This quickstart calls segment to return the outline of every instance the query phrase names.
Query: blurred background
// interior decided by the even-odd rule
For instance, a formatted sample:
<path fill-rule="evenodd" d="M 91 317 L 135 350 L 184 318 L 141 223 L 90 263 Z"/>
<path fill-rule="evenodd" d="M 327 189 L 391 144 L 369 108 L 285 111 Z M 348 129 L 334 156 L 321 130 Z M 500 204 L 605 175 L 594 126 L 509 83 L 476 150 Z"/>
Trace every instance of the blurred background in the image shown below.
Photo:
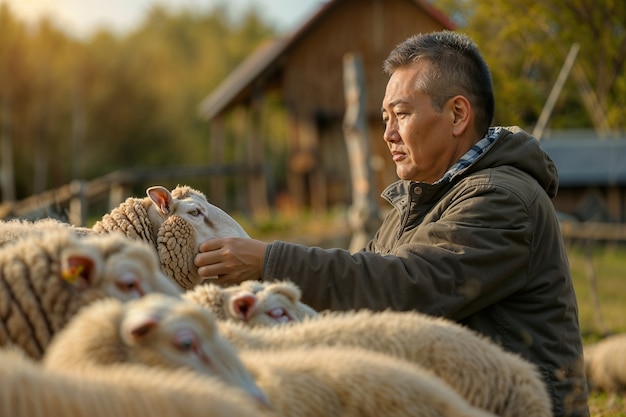
<path fill-rule="evenodd" d="M 93 0 L 0 0 L 0 179 L 3 216 L 34 213 L 53 202 L 61 212 L 69 210 L 70 198 L 80 192 L 85 200 L 74 222 L 88 222 L 128 195 L 143 194 L 148 185 L 187 183 L 204 191 L 215 204 L 253 219 L 277 212 L 303 209 L 321 213 L 352 204 L 352 191 L 344 131 L 345 101 L 345 58 L 349 53 L 360 59 L 362 108 L 371 196 L 379 204 L 378 193 L 396 177 L 383 141 L 379 110 L 386 81 L 380 64 L 394 45 L 413 33 L 445 29 L 464 31 L 478 43 L 492 69 L 497 103 L 494 125 L 518 125 L 537 135 L 556 162 L 561 174 L 561 189 L 555 204 L 560 212 L 577 220 L 625 221 L 626 207 L 623 188 L 626 177 L 625 119 L 626 83 L 626 4 L 617 0 L 530 1 L 483 0 L 305 0 L 182 0 L 178 1 L 128 0 L 101 2 Z"/>

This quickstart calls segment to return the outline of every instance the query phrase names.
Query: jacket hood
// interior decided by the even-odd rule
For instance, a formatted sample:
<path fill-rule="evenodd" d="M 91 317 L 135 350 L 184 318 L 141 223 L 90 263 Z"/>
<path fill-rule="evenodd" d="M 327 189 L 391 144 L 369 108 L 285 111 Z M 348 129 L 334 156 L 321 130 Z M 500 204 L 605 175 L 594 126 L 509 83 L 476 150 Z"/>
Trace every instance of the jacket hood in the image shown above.
<path fill-rule="evenodd" d="M 501 129 L 500 134 L 489 151 L 484 153 L 475 163 L 457 174 L 463 176 L 483 169 L 501 166 L 512 166 L 532 176 L 541 186 L 552 199 L 556 196 L 558 189 L 558 171 L 555 164 L 548 154 L 541 147 L 539 141 L 519 127 L 507 127 Z"/>

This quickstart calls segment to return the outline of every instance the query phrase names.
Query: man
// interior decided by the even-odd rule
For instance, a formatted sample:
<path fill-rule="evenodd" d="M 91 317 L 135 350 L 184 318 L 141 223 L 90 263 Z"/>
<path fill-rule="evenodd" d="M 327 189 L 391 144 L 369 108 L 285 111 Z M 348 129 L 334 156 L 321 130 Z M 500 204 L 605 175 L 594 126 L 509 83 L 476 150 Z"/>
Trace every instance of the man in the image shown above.
<path fill-rule="evenodd" d="M 312 248 L 278 241 L 269 244 L 258 240 L 233 238 L 209 240 L 202 245 L 195 261 L 202 276 L 218 276 L 223 285 L 250 279 L 289 279 L 301 287 L 304 301 L 317 309 L 345 310 L 358 308 L 412 310 L 452 319 L 490 337 L 504 348 L 517 353 L 538 365 L 551 397 L 555 416 L 588 416 L 586 385 L 582 368 L 582 346 L 576 300 L 559 226 L 551 200 L 557 193 L 558 175 L 554 164 L 536 140 L 518 128 L 489 127 L 494 113 L 494 98 L 490 72 L 476 45 L 467 36 L 446 31 L 417 35 L 396 46 L 384 63 L 385 72 L 390 76 L 382 106 L 382 118 L 386 126 L 384 134 L 400 180 L 386 188 L 382 195 L 393 207 L 367 248 L 353 255 L 348 250 Z"/>

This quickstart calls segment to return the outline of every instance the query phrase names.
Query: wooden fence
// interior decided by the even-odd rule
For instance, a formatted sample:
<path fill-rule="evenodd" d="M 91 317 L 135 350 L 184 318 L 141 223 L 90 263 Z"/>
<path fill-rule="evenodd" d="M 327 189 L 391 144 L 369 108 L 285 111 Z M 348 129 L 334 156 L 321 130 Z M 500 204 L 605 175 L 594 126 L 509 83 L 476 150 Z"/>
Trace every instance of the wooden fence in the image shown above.
<path fill-rule="evenodd" d="M 247 178 L 254 176 L 258 176 L 262 168 L 238 165 L 234 165 L 209 166 L 205 165 L 152 168 L 136 168 L 116 171 L 101 177 L 89 181 L 75 180 L 66 185 L 34 195 L 19 201 L 11 202 L 3 202 L 0 206 L 0 219 L 31 216 L 35 213 L 45 213 L 55 207 L 67 207 L 68 213 L 68 223 L 79 226 L 86 226 L 89 204 L 107 197 L 109 210 L 116 207 L 131 195 L 133 186 L 146 183 L 151 184 L 157 184 L 164 181 L 180 181 L 180 179 L 217 177 L 222 178 L 228 176 Z M 224 200 L 224 196 L 212 196 L 212 200 Z"/>
<path fill-rule="evenodd" d="M 581 222 L 569 221 L 562 221 L 561 226 L 562 234 L 565 240 L 571 240 L 592 241 L 599 242 L 603 241 L 610 242 L 626 242 L 626 224 L 620 223 Z"/>

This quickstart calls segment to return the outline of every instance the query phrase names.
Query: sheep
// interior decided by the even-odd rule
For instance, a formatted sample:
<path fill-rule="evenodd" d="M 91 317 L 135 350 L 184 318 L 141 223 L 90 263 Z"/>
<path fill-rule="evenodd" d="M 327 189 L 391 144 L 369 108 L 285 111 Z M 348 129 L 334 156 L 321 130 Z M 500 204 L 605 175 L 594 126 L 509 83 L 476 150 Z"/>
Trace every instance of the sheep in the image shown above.
<path fill-rule="evenodd" d="M 290 325 L 263 328 L 243 326 L 229 321 L 218 321 L 219 332 L 240 350 L 282 350 L 306 346 L 349 346 L 365 348 L 401 358 L 431 370 L 446 382 L 473 405 L 504 417 L 523 416 L 551 416 L 551 403 L 546 388 L 536 366 L 517 355 L 506 351 L 485 337 L 450 320 L 429 316 L 416 312 L 397 312 L 391 311 L 375 312 L 362 310 L 349 312 L 322 312 L 319 317 Z"/>
<path fill-rule="evenodd" d="M 240 351 L 241 360 L 269 401 L 269 405 L 278 415 L 303 417 L 334 415 L 357 416 L 440 416 L 495 417 L 490 413 L 472 406 L 451 388 L 431 372 L 397 358 L 377 352 L 349 347 L 307 347 L 285 351 Z M 152 293 L 141 299 L 122 304 L 115 300 L 104 300 L 93 304 L 84 310 L 55 338 L 42 362 L 45 369 L 68 372 L 132 364 L 168 368 L 182 366 L 194 369 L 203 374 L 216 376 L 231 384 L 242 386 L 214 362 L 237 353 L 217 334 L 215 319 L 209 311 L 188 301 Z M 210 358 L 198 360 L 204 354 Z"/>
<path fill-rule="evenodd" d="M 23 219 L 0 220 L 0 247 L 17 239 L 34 234 L 41 236 L 50 232 L 63 231 L 70 229 L 74 231 L 79 236 L 84 236 L 91 233 L 91 229 L 83 227 L 75 227 L 69 224 L 53 218 L 45 218 L 34 221 Z"/>
<path fill-rule="evenodd" d="M 106 235 L 91 235 L 80 238 L 70 229 L 25 236 L 5 245 L 0 248 L 0 346 L 10 343 L 18 344 L 33 358 L 39 359 L 52 338 L 80 308 L 100 298 L 115 297 L 124 300 L 140 297 L 150 292 L 160 292 L 175 296 L 180 296 L 180 290 L 161 271 L 156 254 L 145 242 L 133 241 L 117 233 Z"/>
<path fill-rule="evenodd" d="M 83 309 L 55 337 L 49 346 L 42 360 L 43 366 L 48 369 L 67 372 L 72 371 L 83 373 L 93 368 L 104 368 L 121 363 L 139 363 L 150 366 L 163 365 L 170 367 L 187 367 L 212 377 L 219 376 L 225 383 L 242 388 L 263 403 L 266 399 L 242 364 L 233 347 L 217 331 L 215 319 L 210 311 L 180 298 L 155 293 L 124 303 L 114 298 L 100 300 Z M 162 354 L 168 361 L 160 359 Z"/>
<path fill-rule="evenodd" d="M 141 416 L 168 417 L 186 416 L 190 417 L 271 416 L 270 412 L 249 399 L 246 394 L 214 378 L 208 378 L 190 370 L 167 370 L 147 367 L 118 365 L 99 372 L 90 372 L 80 376 L 48 370 L 20 351 L 6 348 L 0 350 L 0 415 L 16 417 L 47 417 L 53 415 L 68 417 L 110 417 L 137 417 Z"/>
<path fill-rule="evenodd" d="M 381 416 L 392 417 L 495 417 L 495 414 L 472 405 L 433 373 L 419 366 L 393 356 L 360 348 L 340 346 L 319 346 L 288 349 L 283 351 L 240 351 L 241 360 L 254 376 L 259 387 L 265 392 L 273 409 L 280 415 L 286 417 L 348 416 L 375 417 Z"/>
<path fill-rule="evenodd" d="M 598 342 L 588 345 L 584 347 L 584 360 L 587 383 L 590 389 L 615 393 L 626 392 L 626 333 L 610 336 Z"/>
<path fill-rule="evenodd" d="M 212 283 L 205 283 L 183 293 L 182 297 L 211 310 L 218 319 L 238 321 L 244 324 L 252 326 L 270 326 L 301 321 L 307 317 L 315 317 L 319 314 L 311 307 L 301 302 L 301 289 L 293 283 L 288 281 L 262 282 L 249 280 L 230 287 L 222 287 Z"/>
<path fill-rule="evenodd" d="M 188 290 L 206 279 L 198 275 L 193 259 L 201 243 L 209 238 L 230 236 L 249 237 L 246 231 L 229 215 L 219 208 L 209 203 L 203 193 L 188 186 L 178 186 L 171 191 L 161 186 L 153 186 L 146 189 L 147 198 L 129 198 L 93 225 L 92 230 L 102 233 L 120 230 L 130 238 L 143 240 L 151 244 L 158 252 L 162 267 L 168 276 L 184 289 Z"/>

